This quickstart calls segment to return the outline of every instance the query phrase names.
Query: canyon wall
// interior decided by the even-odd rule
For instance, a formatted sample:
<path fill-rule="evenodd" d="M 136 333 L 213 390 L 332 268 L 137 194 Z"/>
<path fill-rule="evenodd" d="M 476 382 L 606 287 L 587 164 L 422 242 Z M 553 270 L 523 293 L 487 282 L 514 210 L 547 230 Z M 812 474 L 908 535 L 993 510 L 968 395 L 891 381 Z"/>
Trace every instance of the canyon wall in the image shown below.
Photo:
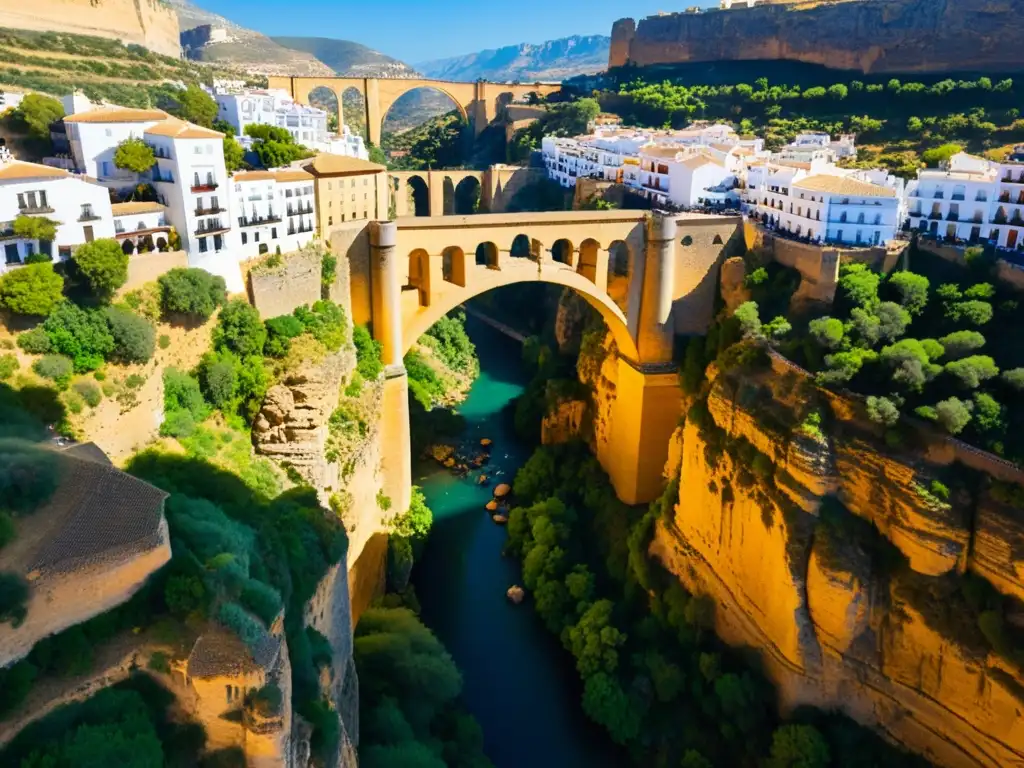
<path fill-rule="evenodd" d="M 157 53 L 178 58 L 180 54 L 179 28 L 177 15 L 173 8 L 160 0 L 43 0 L 33 3 L 4 3 L 0 8 L 0 27 L 38 31 L 59 32 L 116 39 L 126 44 L 137 44 Z"/>
<path fill-rule="evenodd" d="M 831 3 L 763 4 L 752 8 L 658 15 L 643 19 L 635 26 L 632 19 L 622 19 L 613 26 L 609 66 L 666 64 L 687 62 L 745 60 L 790 60 L 867 73 L 892 73 L 970 71 L 1014 72 L 1023 68 L 1013 35 L 1024 10 L 1023 0 L 849 0 Z"/>
<path fill-rule="evenodd" d="M 667 474 L 679 476 L 679 494 L 672 518 L 659 523 L 651 551 L 692 593 L 712 595 L 716 603 L 716 631 L 728 644 L 758 648 L 785 711 L 804 704 L 839 710 L 943 766 L 1024 766 L 1024 672 L 989 647 L 952 587 L 966 570 L 982 574 L 1003 594 L 1021 596 L 1024 583 L 1024 513 L 996 502 L 986 490 L 973 498 L 955 484 L 947 503 L 925 491 L 939 476 L 949 481 L 948 452 L 919 445 L 902 449 L 888 448 L 858 402 L 817 390 L 803 373 L 777 358 L 768 370 L 717 375 L 704 406 L 698 405 L 674 436 Z M 800 425 L 812 409 L 826 414 L 827 430 L 802 429 Z"/>

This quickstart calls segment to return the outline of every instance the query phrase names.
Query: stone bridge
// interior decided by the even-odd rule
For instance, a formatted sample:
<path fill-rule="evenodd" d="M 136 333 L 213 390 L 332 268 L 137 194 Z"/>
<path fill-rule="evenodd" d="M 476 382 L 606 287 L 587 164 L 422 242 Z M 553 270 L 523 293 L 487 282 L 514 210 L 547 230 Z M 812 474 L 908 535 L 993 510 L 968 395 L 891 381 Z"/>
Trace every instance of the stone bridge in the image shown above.
<path fill-rule="evenodd" d="M 406 218 L 369 224 L 367 233 L 333 232 L 330 238 L 332 250 L 349 260 L 353 321 L 369 323 L 382 348 L 387 371 L 383 429 L 385 492 L 404 509 L 408 504 L 411 482 L 408 385 L 402 358 L 414 342 L 435 322 L 460 304 L 495 287 L 539 280 L 573 289 L 601 314 L 614 337 L 620 357 L 610 448 L 598 455 L 621 499 L 632 504 L 648 502 L 660 495 L 670 436 L 678 421 L 680 398 L 674 355 L 675 336 L 704 332 L 713 318 L 719 265 L 728 256 L 745 250 L 739 217 L 652 214 L 644 211 L 583 211 Z"/>
<path fill-rule="evenodd" d="M 340 107 L 345 92 L 353 87 L 363 95 L 366 112 L 366 123 L 370 142 L 380 147 L 383 121 L 392 105 L 403 95 L 418 88 L 429 87 L 444 93 L 454 102 L 464 119 L 472 121 L 477 136 L 497 117 L 499 108 L 515 100 L 524 98 L 530 93 L 546 96 L 561 90 L 561 85 L 548 83 L 516 84 L 479 81 L 469 83 L 426 79 L 268 76 L 268 88 L 286 90 L 298 103 L 309 104 L 310 93 L 317 88 L 326 87 L 335 93 Z"/>
<path fill-rule="evenodd" d="M 416 216 L 441 216 L 477 213 L 473 210 L 460 210 L 462 200 L 479 198 L 479 211 L 497 213 L 504 212 L 518 190 L 546 177 L 544 169 L 498 164 L 484 170 L 449 170 L 389 171 L 389 179 L 397 217 Z"/>

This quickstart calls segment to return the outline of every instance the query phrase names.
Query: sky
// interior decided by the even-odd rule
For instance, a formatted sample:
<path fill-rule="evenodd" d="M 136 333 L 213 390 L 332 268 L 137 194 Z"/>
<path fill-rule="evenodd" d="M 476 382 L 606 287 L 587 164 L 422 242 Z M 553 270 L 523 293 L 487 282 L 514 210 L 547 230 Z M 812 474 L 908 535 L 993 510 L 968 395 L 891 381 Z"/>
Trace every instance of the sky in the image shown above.
<path fill-rule="evenodd" d="M 538 43 L 571 35 L 610 34 L 612 23 L 617 19 L 628 16 L 638 19 L 660 11 L 680 11 L 686 6 L 695 4 L 694 0 L 680 0 L 677 5 L 658 0 L 193 0 L 199 7 L 222 15 L 236 23 L 269 35 L 288 35 L 328 37 L 355 41 L 410 64 L 527 42 Z M 708 4 L 707 0 L 698 0 L 697 4 Z"/>

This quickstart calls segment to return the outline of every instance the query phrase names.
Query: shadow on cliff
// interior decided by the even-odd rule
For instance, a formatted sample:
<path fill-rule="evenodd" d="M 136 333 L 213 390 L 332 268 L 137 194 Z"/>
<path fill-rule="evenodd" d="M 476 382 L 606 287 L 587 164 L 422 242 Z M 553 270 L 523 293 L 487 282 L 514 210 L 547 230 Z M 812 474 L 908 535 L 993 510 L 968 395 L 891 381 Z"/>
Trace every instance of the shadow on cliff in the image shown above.
<path fill-rule="evenodd" d="M 59 393 L 54 389 L 38 386 L 29 386 L 16 390 L 4 383 L 0 383 L 0 437 L 10 437 L 36 441 L 44 440 L 53 435 L 47 427 L 51 426 L 59 433 L 66 425 L 66 409 L 59 399 Z"/>

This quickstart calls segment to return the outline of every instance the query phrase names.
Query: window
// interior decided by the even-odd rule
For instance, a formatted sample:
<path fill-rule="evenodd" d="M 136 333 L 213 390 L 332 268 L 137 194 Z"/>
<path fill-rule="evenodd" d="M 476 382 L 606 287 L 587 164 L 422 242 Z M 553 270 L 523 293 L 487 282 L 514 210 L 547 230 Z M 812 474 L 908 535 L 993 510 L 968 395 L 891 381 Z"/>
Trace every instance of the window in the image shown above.
<path fill-rule="evenodd" d="M 276 239 L 278 238 L 276 226 L 271 229 L 271 235 L 272 239 Z"/>
<path fill-rule="evenodd" d="M 96 217 L 94 217 L 91 204 L 81 204 L 81 214 L 80 218 L 83 220 L 88 220 Z"/>
<path fill-rule="evenodd" d="M 222 235 L 216 234 L 218 235 L 214 235 L 214 251 L 219 252 L 223 247 L 223 240 Z"/>
<path fill-rule="evenodd" d="M 260 240 L 259 232 L 258 231 L 254 233 L 254 242 L 258 243 Z"/>
<path fill-rule="evenodd" d="M 199 238 L 198 242 L 199 244 L 199 252 L 203 253 L 207 252 L 208 248 L 207 238 Z"/>
<path fill-rule="evenodd" d="M 17 243 L 7 243 L 5 246 L 5 256 L 7 264 L 17 264 L 21 262 Z"/>
<path fill-rule="evenodd" d="M 112 129 L 110 128 L 106 128 L 105 131 L 105 136 L 110 137 L 112 136 Z"/>
<path fill-rule="evenodd" d="M 202 147 L 198 145 L 194 146 L 194 154 L 198 154 L 196 155 L 202 154 Z"/>
<path fill-rule="evenodd" d="M 328 181 L 327 184 L 327 189 L 330 190 L 332 189 L 332 185 L 330 181 Z"/>
<path fill-rule="evenodd" d="M 328 225 L 332 225 L 333 223 L 333 218 L 332 216 L 328 216 Z"/>
<path fill-rule="evenodd" d="M 247 244 L 248 237 L 246 232 L 241 232 L 241 242 L 242 246 Z"/>
<path fill-rule="evenodd" d="M 838 230 L 836 239 L 839 241 L 843 241 L 843 230 Z"/>

